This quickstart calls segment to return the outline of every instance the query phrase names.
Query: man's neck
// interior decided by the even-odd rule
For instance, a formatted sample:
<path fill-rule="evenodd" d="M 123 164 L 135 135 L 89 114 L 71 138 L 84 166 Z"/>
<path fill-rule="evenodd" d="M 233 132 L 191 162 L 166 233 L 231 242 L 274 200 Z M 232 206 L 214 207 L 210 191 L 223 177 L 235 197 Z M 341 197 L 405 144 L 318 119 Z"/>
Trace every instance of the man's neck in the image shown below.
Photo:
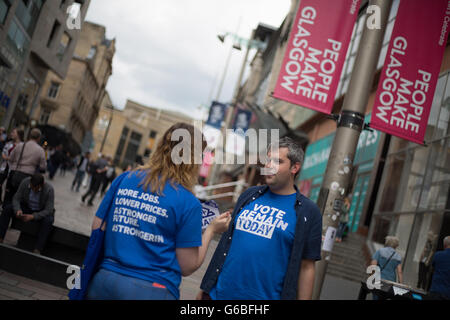
<path fill-rule="evenodd" d="M 296 193 L 296 189 L 294 188 L 293 184 L 288 184 L 288 185 L 278 188 L 270 186 L 269 187 L 269 188 L 273 194 L 274 193 L 278 195 L 290 195 Z"/>

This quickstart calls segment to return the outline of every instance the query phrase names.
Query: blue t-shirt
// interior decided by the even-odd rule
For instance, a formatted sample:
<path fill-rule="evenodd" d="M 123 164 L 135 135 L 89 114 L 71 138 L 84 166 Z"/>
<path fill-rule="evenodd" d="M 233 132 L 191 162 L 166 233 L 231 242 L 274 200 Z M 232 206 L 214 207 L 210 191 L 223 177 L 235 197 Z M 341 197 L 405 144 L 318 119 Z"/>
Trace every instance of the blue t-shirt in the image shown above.
<path fill-rule="evenodd" d="M 389 247 L 384 247 L 375 252 L 372 259 L 377 261 L 380 268 L 385 267 L 381 272 L 381 279 L 387 280 L 395 282 L 397 281 L 396 270 L 397 266 L 401 264 L 401 257 L 393 248 Z M 392 258 L 388 261 L 392 254 Z"/>
<path fill-rule="evenodd" d="M 96 216 L 102 219 L 108 212 L 105 240 L 105 259 L 100 267 L 125 275 L 162 284 L 178 299 L 181 279 L 181 272 L 176 255 L 176 248 L 201 247 L 202 213 L 201 204 L 192 193 L 180 185 L 176 185 L 176 189 L 167 182 L 161 196 L 146 191 L 140 186 L 143 176 L 135 172 L 121 174 L 113 183 L 99 207 Z"/>
<path fill-rule="evenodd" d="M 295 203 L 297 194 L 287 195 L 276 195 L 269 190 L 263 195 L 243 208 L 236 217 L 233 238 L 229 252 L 215 286 L 209 293 L 212 299 L 219 300 L 280 300 L 284 280 L 288 265 L 295 234 L 296 220 Z"/>
<path fill-rule="evenodd" d="M 434 273 L 432 278 L 432 282 L 430 292 L 434 292 L 439 293 L 445 296 L 450 300 L 450 248 L 435 253 L 432 264 L 434 268 Z"/>

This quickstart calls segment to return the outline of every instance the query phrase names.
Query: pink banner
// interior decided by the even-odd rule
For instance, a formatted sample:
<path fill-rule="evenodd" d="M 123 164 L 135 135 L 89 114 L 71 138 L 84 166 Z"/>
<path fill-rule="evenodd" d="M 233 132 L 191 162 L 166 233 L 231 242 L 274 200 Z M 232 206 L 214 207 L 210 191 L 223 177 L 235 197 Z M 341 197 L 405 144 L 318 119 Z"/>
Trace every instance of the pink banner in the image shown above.
<path fill-rule="evenodd" d="M 401 0 L 398 11 L 385 62 L 380 79 L 370 125 L 373 128 L 419 144 L 423 144 L 428 121 L 445 48 L 446 46 L 450 21 L 450 0 Z"/>
<path fill-rule="evenodd" d="M 334 103 L 336 93 L 349 44 L 361 1 L 357 0 L 301 0 L 297 14 L 293 24 L 285 55 L 273 96 L 279 99 L 324 113 L 330 114 Z"/>

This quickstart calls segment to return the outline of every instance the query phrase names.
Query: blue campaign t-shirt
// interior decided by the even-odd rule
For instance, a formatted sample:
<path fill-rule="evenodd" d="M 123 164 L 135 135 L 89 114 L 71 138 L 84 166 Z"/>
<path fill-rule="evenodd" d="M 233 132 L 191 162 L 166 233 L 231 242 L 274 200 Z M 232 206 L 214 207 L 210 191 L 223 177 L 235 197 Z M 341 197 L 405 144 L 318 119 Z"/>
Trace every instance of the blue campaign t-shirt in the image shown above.
<path fill-rule="evenodd" d="M 176 189 L 167 181 L 162 196 L 152 193 L 140 186 L 143 178 L 142 172 L 123 173 L 113 183 L 99 207 L 96 216 L 102 219 L 107 214 L 107 225 L 105 237 L 105 257 L 101 267 L 111 271 L 164 285 L 178 300 L 181 277 L 181 270 L 176 255 L 176 248 L 201 247 L 202 209 L 199 201 L 190 191 L 175 183 Z"/>
<path fill-rule="evenodd" d="M 384 268 L 381 271 L 381 279 L 387 280 L 395 282 L 397 281 L 397 277 L 396 270 L 402 259 L 399 253 L 396 252 L 393 248 L 389 247 L 384 247 L 375 252 L 372 259 L 377 261 L 380 268 Z"/>
<path fill-rule="evenodd" d="M 296 221 L 297 221 L 295 209 L 296 194 L 288 195 L 278 195 L 269 191 L 243 208 L 235 218 L 235 228 L 230 249 L 215 287 L 209 293 L 212 299 L 219 300 L 280 300 L 284 280 L 288 265 L 295 234 Z"/>

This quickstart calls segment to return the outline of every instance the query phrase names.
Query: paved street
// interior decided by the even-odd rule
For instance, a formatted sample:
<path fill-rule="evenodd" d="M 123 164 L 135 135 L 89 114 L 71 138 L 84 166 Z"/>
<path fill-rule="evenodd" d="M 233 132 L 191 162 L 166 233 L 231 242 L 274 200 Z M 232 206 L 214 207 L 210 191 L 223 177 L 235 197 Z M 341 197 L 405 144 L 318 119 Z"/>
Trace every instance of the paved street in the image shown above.
<path fill-rule="evenodd" d="M 74 192 L 70 190 L 71 183 L 74 175 L 70 172 L 67 172 L 65 177 L 60 177 L 59 172 L 51 183 L 55 189 L 55 205 L 56 209 L 55 218 L 55 225 L 59 227 L 68 229 L 89 236 L 92 219 L 100 202 L 99 195 L 94 201 L 94 207 L 88 207 L 81 203 L 81 195 L 87 190 L 82 187 L 79 193 Z M 67 294 L 67 290 L 62 289 L 46 284 L 14 275 L 0 270 L 0 299 L 8 299 L 31 300 L 35 299 L 42 300 L 55 300 L 64 299 Z M 359 284 L 355 282 L 345 280 L 334 277 L 328 275 L 325 279 L 324 286 L 321 297 L 322 300 L 338 299 L 353 300 L 357 297 L 359 290 Z M 208 251 L 205 262 L 199 270 L 189 277 L 183 278 L 180 290 L 182 300 L 193 300 L 198 292 L 202 277 L 205 272 L 217 244 L 217 240 L 213 240 Z M 18 238 L 19 234 L 16 230 L 9 230 L 5 240 L 6 244 L 14 245 Z"/>

